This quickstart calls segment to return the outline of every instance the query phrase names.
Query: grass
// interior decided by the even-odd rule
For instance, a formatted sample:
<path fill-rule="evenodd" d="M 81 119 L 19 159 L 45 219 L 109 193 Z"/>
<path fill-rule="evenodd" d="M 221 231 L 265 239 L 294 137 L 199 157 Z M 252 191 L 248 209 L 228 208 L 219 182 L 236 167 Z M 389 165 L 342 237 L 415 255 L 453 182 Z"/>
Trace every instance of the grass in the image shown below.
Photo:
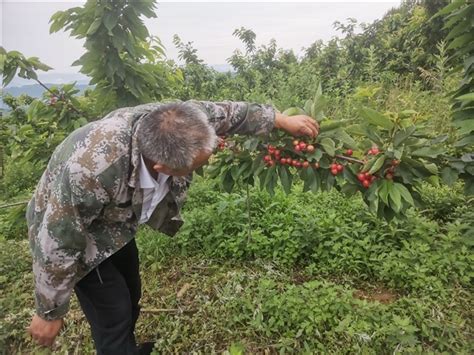
<path fill-rule="evenodd" d="M 360 352 L 364 353 L 425 352 L 472 353 L 473 309 L 472 290 L 458 286 L 448 289 L 446 297 L 412 294 L 389 288 L 384 284 L 367 282 L 355 283 L 352 278 L 319 276 L 312 270 L 300 267 L 279 267 L 271 262 L 258 260 L 247 262 L 219 261 L 199 256 L 179 256 L 163 258 L 161 262 L 143 262 L 141 273 L 143 282 L 142 311 L 136 330 L 138 341 L 156 340 L 156 353 L 221 353 L 232 350 L 234 354 L 245 348 L 246 353 L 324 352 L 337 353 Z M 2 241 L 1 258 L 1 292 L 0 305 L 3 312 L 0 340 L 4 353 L 49 353 L 33 345 L 24 332 L 33 313 L 32 279 L 27 241 Z M 64 328 L 53 349 L 58 353 L 81 354 L 94 354 L 93 346 L 88 327 L 74 297 Z M 138 240 L 142 259 L 146 259 L 149 238 L 165 238 L 149 233 L 140 233 Z"/>

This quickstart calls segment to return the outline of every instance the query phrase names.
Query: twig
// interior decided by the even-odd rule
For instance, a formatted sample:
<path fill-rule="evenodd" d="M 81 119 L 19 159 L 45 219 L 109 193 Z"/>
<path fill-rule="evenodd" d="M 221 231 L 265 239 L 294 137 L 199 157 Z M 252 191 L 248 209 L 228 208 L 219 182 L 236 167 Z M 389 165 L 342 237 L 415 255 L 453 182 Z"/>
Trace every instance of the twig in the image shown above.
<path fill-rule="evenodd" d="M 363 161 L 353 158 L 342 155 L 335 155 L 336 158 L 344 160 L 351 162 L 358 163 L 364 165 L 365 163 Z"/>
<path fill-rule="evenodd" d="M 190 283 L 185 283 L 181 289 L 177 292 L 177 298 L 179 299 L 183 297 L 184 295 L 192 286 Z"/>
<path fill-rule="evenodd" d="M 57 95 L 38 79 L 33 79 L 38 82 L 40 86 L 41 86 L 46 90 L 53 96 L 62 101 L 63 97 Z M 68 98 L 66 102 L 68 106 L 68 107 L 72 108 L 72 110 L 76 112 L 76 113 L 85 117 L 87 117 L 84 113 L 75 108 L 75 106 L 71 103 L 69 99 Z"/>
<path fill-rule="evenodd" d="M 155 308 L 153 309 L 143 309 L 139 312 L 144 313 L 149 313 L 153 314 L 158 313 L 169 313 L 178 312 L 181 310 L 177 309 L 171 309 L 159 308 Z"/>
<path fill-rule="evenodd" d="M 0 209 L 12 207 L 24 204 L 26 204 L 30 201 L 20 201 L 22 202 L 11 203 L 13 204 L 2 205 L 1 204 Z"/>

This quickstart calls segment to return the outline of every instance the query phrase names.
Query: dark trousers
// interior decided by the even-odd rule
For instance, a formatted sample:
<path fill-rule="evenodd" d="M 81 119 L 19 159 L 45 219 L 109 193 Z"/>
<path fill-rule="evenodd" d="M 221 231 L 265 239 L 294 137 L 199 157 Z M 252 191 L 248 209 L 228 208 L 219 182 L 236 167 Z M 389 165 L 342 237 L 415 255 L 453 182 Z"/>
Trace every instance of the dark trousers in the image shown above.
<path fill-rule="evenodd" d="M 83 311 L 90 325 L 97 352 L 99 355 L 120 354 L 138 354 L 134 334 L 134 329 L 139 313 L 139 302 L 141 295 L 141 282 L 139 272 L 139 263 L 138 252 L 135 239 L 104 261 L 76 284 L 75 291 Z"/>

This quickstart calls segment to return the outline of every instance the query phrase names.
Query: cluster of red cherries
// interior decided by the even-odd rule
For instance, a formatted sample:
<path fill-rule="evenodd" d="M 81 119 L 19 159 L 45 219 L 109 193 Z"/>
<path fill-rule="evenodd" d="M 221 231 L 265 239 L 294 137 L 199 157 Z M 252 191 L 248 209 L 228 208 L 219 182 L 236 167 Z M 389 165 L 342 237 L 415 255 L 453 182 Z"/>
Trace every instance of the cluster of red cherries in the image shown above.
<path fill-rule="evenodd" d="M 360 172 L 357 176 L 358 179 L 365 188 L 369 188 L 373 182 L 377 179 L 377 177 L 367 172 Z"/>
<path fill-rule="evenodd" d="M 311 164 L 308 160 L 300 159 L 300 160 L 289 157 L 284 157 L 281 155 L 282 149 L 269 144 L 267 147 L 267 152 L 268 154 L 263 157 L 266 165 L 270 167 L 276 164 L 286 165 L 291 166 L 298 168 L 307 168 L 311 166 Z M 315 146 L 302 141 L 294 140 L 293 142 L 294 150 L 297 152 L 304 152 L 313 153 L 315 150 Z M 316 168 L 319 168 L 320 166 L 318 162 L 317 162 L 312 165 Z"/>
<path fill-rule="evenodd" d="M 284 150 L 283 148 L 274 146 L 270 144 L 267 147 L 267 153 L 263 158 L 266 166 L 271 167 L 277 164 L 292 166 L 298 168 L 306 168 L 313 167 L 319 170 L 320 166 L 319 162 L 313 163 L 305 159 L 297 159 L 287 156 L 282 155 Z M 313 144 L 309 144 L 302 140 L 295 139 L 293 142 L 293 148 L 295 152 L 299 154 L 305 152 L 310 154 L 315 152 L 316 148 Z M 361 171 L 357 174 L 357 178 L 364 188 L 369 188 L 378 177 L 378 176 L 365 172 Z M 386 169 L 384 174 L 386 179 L 393 180 L 396 167 L 400 164 L 399 160 L 394 159 L 391 163 L 390 167 Z M 330 171 L 333 176 L 336 176 L 340 174 L 344 171 L 344 165 L 334 161 L 330 166 Z M 377 146 L 374 146 L 367 151 L 367 155 L 375 156 L 381 153 L 381 152 Z M 228 145 L 223 137 L 219 137 L 218 150 L 224 150 Z M 345 156 L 349 157 L 353 155 L 353 149 L 347 149 L 344 154 Z M 368 161 L 364 158 L 364 162 Z"/>

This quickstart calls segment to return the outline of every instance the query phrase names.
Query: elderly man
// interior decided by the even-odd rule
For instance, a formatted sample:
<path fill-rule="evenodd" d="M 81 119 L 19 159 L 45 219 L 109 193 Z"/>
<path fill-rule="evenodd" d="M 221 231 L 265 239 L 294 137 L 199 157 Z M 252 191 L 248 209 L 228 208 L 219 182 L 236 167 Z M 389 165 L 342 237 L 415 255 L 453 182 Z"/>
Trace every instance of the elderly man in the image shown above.
<path fill-rule="evenodd" d="M 180 212 L 193 171 L 206 163 L 216 145 L 218 135 L 231 134 L 266 135 L 275 127 L 294 135 L 317 136 L 318 126 L 310 117 L 301 115 L 290 118 L 276 112 L 270 106 L 235 102 L 218 103 L 189 101 L 184 103 L 150 104 L 116 110 L 100 120 L 88 124 L 72 133 L 56 148 L 28 206 L 27 218 L 35 281 L 36 314 L 31 321 L 29 331 L 38 344 L 50 346 L 59 332 L 68 309 L 71 294 L 74 289 L 89 324 L 98 354 L 139 354 L 134 335 L 134 327 L 139 314 L 139 301 L 141 293 L 138 253 L 134 238 L 138 224 L 144 223 L 171 236 L 175 234 L 181 225 Z"/>

